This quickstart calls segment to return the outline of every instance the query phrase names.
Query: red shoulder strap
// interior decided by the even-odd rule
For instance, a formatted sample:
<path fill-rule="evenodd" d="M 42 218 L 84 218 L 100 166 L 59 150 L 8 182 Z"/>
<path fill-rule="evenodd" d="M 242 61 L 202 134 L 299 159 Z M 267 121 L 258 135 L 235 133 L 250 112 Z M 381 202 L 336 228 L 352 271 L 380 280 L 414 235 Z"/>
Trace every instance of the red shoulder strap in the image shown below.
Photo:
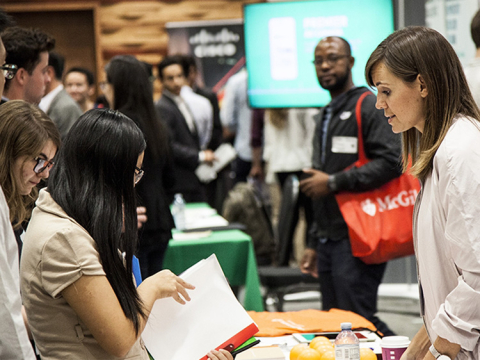
<path fill-rule="evenodd" d="M 356 106 L 356 116 L 358 132 L 358 159 L 357 163 L 360 165 L 366 164 L 368 161 L 364 150 L 362 130 L 362 126 L 361 107 L 363 101 L 365 97 L 369 95 L 370 93 L 368 90 L 361 95 L 357 101 Z"/>

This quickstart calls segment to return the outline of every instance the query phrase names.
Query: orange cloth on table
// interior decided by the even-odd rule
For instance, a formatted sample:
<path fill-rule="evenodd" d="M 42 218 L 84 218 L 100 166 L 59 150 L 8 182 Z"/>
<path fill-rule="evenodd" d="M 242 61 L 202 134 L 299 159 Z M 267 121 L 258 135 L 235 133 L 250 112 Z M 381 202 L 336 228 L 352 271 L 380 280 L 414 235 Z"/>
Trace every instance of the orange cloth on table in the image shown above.
<path fill-rule="evenodd" d="M 341 331 L 341 322 L 351 322 L 354 329 L 366 328 L 376 332 L 376 327 L 369 321 L 363 317 L 353 312 L 336 309 L 332 309 L 328 311 L 323 311 L 310 309 L 293 312 L 259 312 L 249 311 L 248 313 L 254 321 L 259 326 L 259 332 L 254 336 L 280 336 L 295 333 L 327 332 Z"/>

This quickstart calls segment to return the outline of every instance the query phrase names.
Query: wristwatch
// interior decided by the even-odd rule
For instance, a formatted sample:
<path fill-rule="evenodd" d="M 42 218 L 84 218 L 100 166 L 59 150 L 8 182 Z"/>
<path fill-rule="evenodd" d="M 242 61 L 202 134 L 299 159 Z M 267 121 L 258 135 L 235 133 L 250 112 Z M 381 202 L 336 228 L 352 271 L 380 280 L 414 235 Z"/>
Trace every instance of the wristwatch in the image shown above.
<path fill-rule="evenodd" d="M 429 349 L 429 350 L 432 354 L 437 360 L 452 360 L 449 356 L 445 355 L 442 354 L 437 351 L 433 344 L 432 344 Z"/>

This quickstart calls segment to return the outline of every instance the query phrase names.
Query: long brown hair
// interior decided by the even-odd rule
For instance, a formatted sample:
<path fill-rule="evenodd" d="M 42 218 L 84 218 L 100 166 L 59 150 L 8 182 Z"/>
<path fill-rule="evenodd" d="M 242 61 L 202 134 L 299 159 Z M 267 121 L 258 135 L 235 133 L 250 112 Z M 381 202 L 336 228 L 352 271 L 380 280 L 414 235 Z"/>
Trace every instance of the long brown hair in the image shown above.
<path fill-rule="evenodd" d="M 4 192 L 10 212 L 10 219 L 16 229 L 25 219 L 29 218 L 32 206 L 38 195 L 38 191 L 35 186 L 29 195 L 21 195 L 18 190 L 17 183 L 14 173 L 14 166 L 17 159 L 26 156 L 33 158 L 39 155 L 48 140 L 51 140 L 57 147 L 60 147 L 60 136 L 55 125 L 46 114 L 35 106 L 20 100 L 14 100 L 6 103 L 0 106 L 0 165 L 0 184 Z"/>
<path fill-rule="evenodd" d="M 438 32 L 429 28 L 417 26 L 413 26 L 396 31 L 381 42 L 371 55 L 366 65 L 365 74 L 368 84 L 373 87 L 372 72 L 382 62 L 392 74 L 400 78 L 406 83 L 412 83 L 420 73 L 425 83 L 428 93 L 426 100 L 426 115 L 423 134 L 413 127 L 402 134 L 403 144 L 403 162 L 405 171 L 410 155 L 413 163 L 411 173 L 422 180 L 430 173 L 433 167 L 433 157 L 446 135 L 456 115 L 461 114 L 468 116 L 477 121 L 480 117 L 480 112 L 472 96 L 463 71 L 462 66 L 454 50 L 447 40 Z"/>

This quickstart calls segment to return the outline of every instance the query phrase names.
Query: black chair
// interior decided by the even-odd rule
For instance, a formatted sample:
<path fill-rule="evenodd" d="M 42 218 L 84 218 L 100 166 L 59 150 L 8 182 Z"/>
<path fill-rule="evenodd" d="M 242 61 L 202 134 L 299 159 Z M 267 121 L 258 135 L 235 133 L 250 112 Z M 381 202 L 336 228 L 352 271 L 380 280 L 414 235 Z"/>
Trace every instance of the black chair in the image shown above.
<path fill-rule="evenodd" d="M 275 265 L 269 266 L 260 266 L 258 270 L 261 284 L 267 289 L 266 293 L 264 297 L 264 304 L 266 307 L 266 300 L 271 297 L 274 301 L 274 306 L 277 311 L 283 311 L 284 297 L 288 294 L 311 290 L 319 290 L 319 284 L 318 279 L 312 277 L 311 275 L 303 274 L 299 268 L 294 268 L 289 266 L 290 255 L 293 247 L 293 227 L 294 211 L 297 211 L 297 206 L 299 191 L 299 178 L 295 175 L 290 175 L 286 180 L 283 187 L 279 214 L 275 237 L 277 242 Z"/>

